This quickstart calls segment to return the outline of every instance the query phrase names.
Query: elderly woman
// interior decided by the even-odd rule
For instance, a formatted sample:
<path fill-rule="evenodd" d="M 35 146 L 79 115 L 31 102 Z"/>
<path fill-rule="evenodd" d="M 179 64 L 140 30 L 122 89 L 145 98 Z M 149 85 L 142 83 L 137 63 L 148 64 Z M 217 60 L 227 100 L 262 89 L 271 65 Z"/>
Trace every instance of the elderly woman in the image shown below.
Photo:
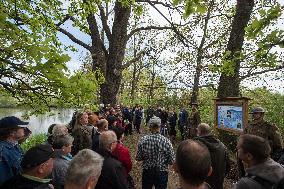
<path fill-rule="evenodd" d="M 51 146 L 53 144 L 54 138 L 58 136 L 62 136 L 68 134 L 68 128 L 63 124 L 53 124 L 49 126 L 48 131 L 48 135 L 47 144 L 48 142 Z"/>
<path fill-rule="evenodd" d="M 91 138 L 91 134 L 86 125 L 88 124 L 88 115 L 86 112 L 82 112 L 77 114 L 76 121 L 74 127 L 74 128 L 72 131 L 72 136 L 74 137 L 74 141 L 72 151 L 72 155 L 76 155 L 80 150 L 85 149 L 91 149 L 92 142 Z"/>

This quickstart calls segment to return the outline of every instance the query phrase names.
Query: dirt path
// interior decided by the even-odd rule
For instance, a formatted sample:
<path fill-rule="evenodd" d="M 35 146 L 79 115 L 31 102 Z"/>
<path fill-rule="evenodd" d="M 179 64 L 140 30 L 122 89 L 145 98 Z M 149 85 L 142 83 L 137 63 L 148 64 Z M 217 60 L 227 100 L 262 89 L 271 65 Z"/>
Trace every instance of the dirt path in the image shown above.
<path fill-rule="evenodd" d="M 142 177 L 142 163 L 140 162 L 136 162 L 135 159 L 137 144 L 140 138 L 146 134 L 144 133 L 148 133 L 144 131 L 145 132 L 142 131 L 142 134 L 136 134 L 136 133 L 132 135 L 126 136 L 124 140 L 124 145 L 128 147 L 130 150 L 131 155 L 133 164 L 132 170 L 130 173 L 134 180 L 136 189 L 141 189 Z M 169 172 L 168 185 L 168 189 L 177 189 L 179 186 L 178 175 L 170 168 Z M 227 179 L 225 179 L 224 184 L 224 189 L 228 189 L 232 188 L 232 181 Z M 174 144 L 173 144 L 175 151 L 178 144 L 178 142 Z"/>

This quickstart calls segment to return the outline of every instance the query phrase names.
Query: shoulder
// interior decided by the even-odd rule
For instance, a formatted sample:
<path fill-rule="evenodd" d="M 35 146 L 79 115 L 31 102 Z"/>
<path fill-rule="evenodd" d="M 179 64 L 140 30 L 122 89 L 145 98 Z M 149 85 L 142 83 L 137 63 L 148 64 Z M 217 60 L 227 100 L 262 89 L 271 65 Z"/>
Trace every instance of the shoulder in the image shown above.
<path fill-rule="evenodd" d="M 262 189 L 262 186 L 252 179 L 248 177 L 244 177 L 242 178 L 234 185 L 234 189 Z"/>
<path fill-rule="evenodd" d="M 149 140 L 151 140 L 152 136 L 151 138 L 151 135 L 146 135 L 142 137 L 139 141 L 140 144 L 142 144 Z"/>
<path fill-rule="evenodd" d="M 119 162 L 121 161 L 119 161 L 115 158 L 112 156 L 108 156 L 110 157 L 106 157 L 103 164 L 104 164 L 104 167 L 105 165 L 107 169 L 109 168 L 113 168 L 122 167 L 122 164 Z"/>
<path fill-rule="evenodd" d="M 162 142 L 169 145 L 172 145 L 171 141 L 169 141 L 171 140 L 166 137 L 160 134 L 159 133 L 159 137 Z"/>
<path fill-rule="evenodd" d="M 13 148 L 13 145 L 10 143 L 6 141 L 0 141 L 0 151 L 1 151 L 5 149 L 9 149 Z"/>

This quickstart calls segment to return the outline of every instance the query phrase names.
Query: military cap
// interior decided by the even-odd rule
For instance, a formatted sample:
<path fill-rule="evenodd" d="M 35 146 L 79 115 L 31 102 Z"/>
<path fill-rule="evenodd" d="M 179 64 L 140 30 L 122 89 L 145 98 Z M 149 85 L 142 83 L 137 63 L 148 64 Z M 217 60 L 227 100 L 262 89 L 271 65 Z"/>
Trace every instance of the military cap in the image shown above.
<path fill-rule="evenodd" d="M 250 114 L 259 113 L 265 113 L 265 112 L 264 108 L 260 107 L 254 107 L 250 113 Z"/>

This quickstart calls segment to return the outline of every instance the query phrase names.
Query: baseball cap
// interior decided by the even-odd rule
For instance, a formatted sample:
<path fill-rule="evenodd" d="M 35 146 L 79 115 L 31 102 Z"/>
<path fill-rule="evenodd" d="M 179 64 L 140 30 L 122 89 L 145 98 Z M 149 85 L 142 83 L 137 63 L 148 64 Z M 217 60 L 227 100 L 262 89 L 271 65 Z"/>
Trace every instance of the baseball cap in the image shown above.
<path fill-rule="evenodd" d="M 26 128 L 29 123 L 30 122 L 25 122 L 14 116 L 8 116 L 10 117 L 5 117 L 0 120 L 0 128 L 8 128 L 21 127 Z"/>
<path fill-rule="evenodd" d="M 29 149 L 25 154 L 21 163 L 21 167 L 24 169 L 33 168 L 38 166 L 43 163 L 47 161 L 51 158 L 53 158 L 55 157 L 55 153 L 51 145 L 47 144 L 39 144 Z"/>

